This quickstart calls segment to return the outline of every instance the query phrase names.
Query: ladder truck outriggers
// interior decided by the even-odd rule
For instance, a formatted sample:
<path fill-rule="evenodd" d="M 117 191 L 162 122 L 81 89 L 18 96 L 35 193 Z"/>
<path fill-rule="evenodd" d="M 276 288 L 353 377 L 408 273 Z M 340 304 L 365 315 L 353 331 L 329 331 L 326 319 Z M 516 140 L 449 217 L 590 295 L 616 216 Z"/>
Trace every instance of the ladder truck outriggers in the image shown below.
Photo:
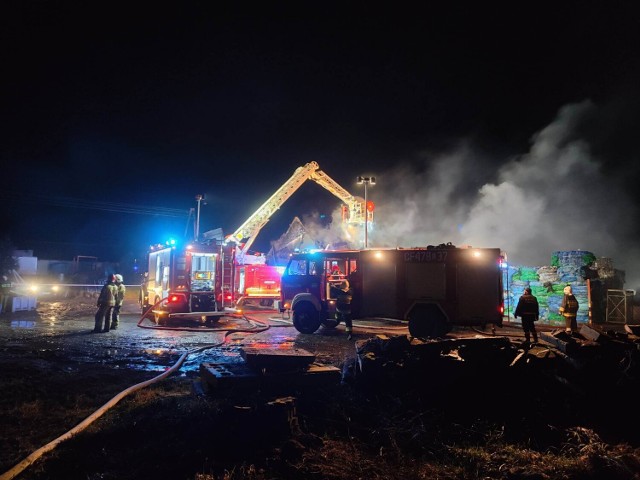
<path fill-rule="evenodd" d="M 336 315 L 340 293 L 336 287 L 346 278 L 350 287 L 350 318 L 387 318 L 407 321 L 410 334 L 415 337 L 439 337 L 450 331 L 452 325 L 475 325 L 484 327 L 488 324 L 501 326 L 504 310 L 504 295 L 502 285 L 502 270 L 505 259 L 499 248 L 457 248 L 449 244 L 421 248 L 400 248 L 332 251 L 326 250 L 292 254 L 281 280 L 281 312 L 291 314 L 294 326 L 300 333 L 313 333 L 322 325 L 326 328 L 336 328 L 342 316 Z"/>
<path fill-rule="evenodd" d="M 142 287 L 140 301 L 143 313 L 153 317 L 157 324 L 165 323 L 170 319 L 189 319 L 204 322 L 214 321 L 230 309 L 234 310 L 249 300 L 259 300 L 263 305 L 280 298 L 280 277 L 284 267 L 266 265 L 266 257 L 251 255 L 249 251 L 260 231 L 273 215 L 300 187 L 306 180 L 313 180 L 343 201 L 342 210 L 343 220 L 346 224 L 361 225 L 373 220 L 373 203 L 367 206 L 362 198 L 352 195 L 320 169 L 318 163 L 310 162 L 294 170 L 294 174 L 232 234 L 225 238 L 206 238 L 182 247 L 174 243 L 152 247 L 148 254 L 149 261 L 147 275 Z"/>

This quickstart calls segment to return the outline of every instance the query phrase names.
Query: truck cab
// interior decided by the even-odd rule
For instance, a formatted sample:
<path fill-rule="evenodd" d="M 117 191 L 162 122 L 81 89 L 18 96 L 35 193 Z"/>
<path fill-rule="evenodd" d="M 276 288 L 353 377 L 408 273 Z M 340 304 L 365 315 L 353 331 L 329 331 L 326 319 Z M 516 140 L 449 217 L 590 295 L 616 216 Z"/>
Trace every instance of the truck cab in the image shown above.
<path fill-rule="evenodd" d="M 328 328 L 336 327 L 338 323 L 335 318 L 336 304 L 339 286 L 346 279 L 355 291 L 357 284 L 357 271 L 360 255 L 360 251 L 323 251 L 310 253 L 293 255 L 284 271 L 281 281 L 281 312 L 289 310 L 293 313 L 294 326 L 302 333 L 313 333 L 322 325 Z M 355 296 L 352 305 L 352 314 L 358 314 L 358 304 Z"/>

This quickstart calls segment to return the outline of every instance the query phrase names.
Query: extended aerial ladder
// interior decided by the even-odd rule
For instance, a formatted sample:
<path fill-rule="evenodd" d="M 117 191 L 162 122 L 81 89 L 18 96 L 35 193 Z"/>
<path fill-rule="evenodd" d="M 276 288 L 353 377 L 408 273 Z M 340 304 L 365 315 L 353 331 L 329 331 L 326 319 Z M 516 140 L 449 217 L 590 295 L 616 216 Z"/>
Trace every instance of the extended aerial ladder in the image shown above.
<path fill-rule="evenodd" d="M 317 162 L 313 161 L 297 168 L 294 173 L 268 200 L 237 229 L 229 238 L 238 244 L 243 244 L 239 254 L 240 258 L 247 252 L 263 226 L 268 222 L 270 218 L 297 189 L 310 178 L 339 198 L 343 203 L 348 213 L 347 222 L 351 224 L 365 224 L 365 215 L 369 215 L 367 221 L 372 221 L 372 211 L 367 211 L 364 200 L 360 197 L 353 196 L 325 173 L 320 170 Z"/>

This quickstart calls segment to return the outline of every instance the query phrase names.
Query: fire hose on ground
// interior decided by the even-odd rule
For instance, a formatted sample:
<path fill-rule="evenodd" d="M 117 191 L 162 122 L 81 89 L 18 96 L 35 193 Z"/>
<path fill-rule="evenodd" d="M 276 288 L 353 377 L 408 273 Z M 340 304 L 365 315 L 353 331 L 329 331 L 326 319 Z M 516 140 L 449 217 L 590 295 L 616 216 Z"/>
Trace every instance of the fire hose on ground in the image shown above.
<path fill-rule="evenodd" d="M 196 348 L 183 353 L 177 362 L 167 370 L 161 374 L 151 379 L 132 386 L 124 390 L 119 393 L 75 427 L 33 452 L 12 468 L 0 476 L 0 480 L 12 480 L 45 454 L 51 451 L 64 441 L 68 440 L 77 435 L 102 416 L 124 398 L 129 395 L 148 386 L 163 380 L 175 372 L 180 369 L 186 358 L 190 355 L 212 348 L 218 347 L 226 343 L 228 337 L 232 334 L 241 332 L 258 333 L 270 329 L 269 325 L 257 319 L 244 316 L 247 321 L 255 326 L 250 329 L 214 329 L 217 331 L 225 331 L 224 340 L 216 344 Z M 145 312 L 138 325 L 144 320 L 145 316 L 148 312 Z M 255 328 L 256 324 L 262 327 Z M 203 331 L 203 329 L 198 329 L 198 331 Z"/>
<path fill-rule="evenodd" d="M 260 320 L 243 315 L 243 318 L 254 326 L 250 328 L 205 328 L 201 327 L 193 328 L 186 327 L 146 326 L 141 324 L 156 305 L 164 300 L 164 298 L 146 310 L 142 315 L 137 325 L 141 328 L 153 329 L 204 332 L 210 331 L 225 332 L 223 341 L 212 345 L 208 345 L 190 350 L 182 354 L 178 361 L 171 367 L 161 374 L 151 379 L 132 386 L 120 392 L 75 427 L 33 452 L 12 468 L 0 476 L 0 480 L 10 480 L 16 477 L 45 454 L 51 451 L 63 442 L 72 438 L 84 430 L 127 396 L 146 387 L 163 380 L 178 370 L 189 355 L 220 346 L 226 343 L 228 337 L 233 334 L 242 332 L 251 333 L 259 333 L 274 327 Z M 389 330 L 406 330 L 407 326 L 391 327 L 364 325 L 359 325 L 364 331 Z M 282 326 L 290 326 L 290 322 L 283 319 L 287 324 Z M 237 314 L 230 314 L 230 316 L 237 316 Z"/>

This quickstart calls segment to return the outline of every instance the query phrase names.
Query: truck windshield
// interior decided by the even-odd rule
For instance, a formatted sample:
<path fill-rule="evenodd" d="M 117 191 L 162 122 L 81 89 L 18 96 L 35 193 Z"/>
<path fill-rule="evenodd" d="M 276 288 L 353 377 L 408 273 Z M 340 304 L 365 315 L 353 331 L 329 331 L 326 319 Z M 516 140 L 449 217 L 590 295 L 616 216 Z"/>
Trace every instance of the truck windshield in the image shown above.
<path fill-rule="evenodd" d="M 297 259 L 291 261 L 288 267 L 287 272 L 288 275 L 307 275 L 307 263 L 306 259 Z"/>
<path fill-rule="evenodd" d="M 191 275 L 191 291 L 213 291 L 215 276 L 215 256 L 210 254 L 192 254 Z"/>
<path fill-rule="evenodd" d="M 290 263 L 287 269 L 287 274 L 289 275 L 304 276 L 308 275 L 313 276 L 321 276 L 324 270 L 322 260 L 312 259 L 293 259 Z"/>

